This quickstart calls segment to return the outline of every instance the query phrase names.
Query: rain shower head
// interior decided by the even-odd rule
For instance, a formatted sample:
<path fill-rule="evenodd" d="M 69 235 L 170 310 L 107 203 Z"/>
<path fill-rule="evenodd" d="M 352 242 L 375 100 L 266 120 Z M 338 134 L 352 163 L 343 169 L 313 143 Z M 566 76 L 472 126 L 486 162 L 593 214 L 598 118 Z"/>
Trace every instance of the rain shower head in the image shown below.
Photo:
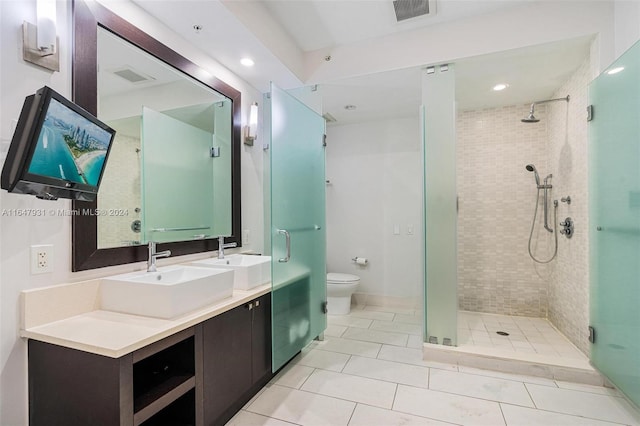
<path fill-rule="evenodd" d="M 570 98 L 569 94 L 566 97 L 562 98 L 551 99 L 542 101 L 537 101 L 531 104 L 530 111 L 528 117 L 521 119 L 521 122 L 526 123 L 536 123 L 540 121 L 540 119 L 536 118 L 534 115 L 534 111 L 535 105 L 559 101 L 564 101 L 569 102 Z M 529 169 L 528 167 L 527 165 L 527 169 Z"/>
<path fill-rule="evenodd" d="M 530 164 L 526 165 L 526 170 L 534 173 L 535 180 L 537 185 L 540 186 L 540 179 L 537 170 L 533 164 Z"/>
<path fill-rule="evenodd" d="M 540 119 L 536 118 L 533 113 L 533 104 L 529 116 L 522 119 L 520 120 L 524 123 L 536 123 L 540 121 Z M 528 165 L 527 168 L 528 170 Z"/>

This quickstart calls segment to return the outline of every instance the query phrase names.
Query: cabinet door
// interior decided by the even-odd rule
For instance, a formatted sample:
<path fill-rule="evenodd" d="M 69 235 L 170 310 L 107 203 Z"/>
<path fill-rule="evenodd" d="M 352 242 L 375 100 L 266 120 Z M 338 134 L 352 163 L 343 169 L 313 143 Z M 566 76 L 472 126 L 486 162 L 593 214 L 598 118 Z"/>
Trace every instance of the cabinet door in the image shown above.
<path fill-rule="evenodd" d="M 251 355 L 251 313 L 245 304 L 209 320 L 203 324 L 203 396 L 205 425 L 217 424 L 219 418 L 252 386 Z"/>
<path fill-rule="evenodd" d="M 257 299 L 253 302 L 254 305 L 252 319 L 253 319 L 252 330 L 252 375 L 254 384 L 258 382 L 267 375 L 271 375 L 271 295 L 267 294 Z"/>

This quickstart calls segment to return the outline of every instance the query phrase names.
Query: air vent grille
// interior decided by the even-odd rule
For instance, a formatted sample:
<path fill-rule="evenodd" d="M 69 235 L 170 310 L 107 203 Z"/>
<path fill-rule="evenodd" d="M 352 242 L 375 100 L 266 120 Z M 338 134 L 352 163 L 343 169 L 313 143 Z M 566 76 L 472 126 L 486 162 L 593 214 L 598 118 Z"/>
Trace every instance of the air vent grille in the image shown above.
<path fill-rule="evenodd" d="M 129 68 L 121 68 L 123 69 L 114 70 L 113 73 L 118 76 L 132 83 L 141 83 L 141 82 L 154 80 L 154 78 L 139 72 L 133 70 Z"/>
<path fill-rule="evenodd" d="M 435 8 L 434 8 L 431 0 L 394 0 L 393 3 L 397 21 L 400 22 L 409 19 L 421 16 L 428 15 L 435 13 Z"/>

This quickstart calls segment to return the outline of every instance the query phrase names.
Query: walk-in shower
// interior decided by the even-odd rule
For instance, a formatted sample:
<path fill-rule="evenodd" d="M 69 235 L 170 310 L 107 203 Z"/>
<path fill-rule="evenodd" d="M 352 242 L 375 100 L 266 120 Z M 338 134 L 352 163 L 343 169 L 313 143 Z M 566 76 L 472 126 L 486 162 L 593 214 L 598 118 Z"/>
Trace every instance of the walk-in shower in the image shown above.
<path fill-rule="evenodd" d="M 536 203 L 528 243 L 528 249 L 530 257 L 537 263 L 549 263 L 556 257 L 558 248 L 557 225 L 557 211 L 558 203 L 556 199 L 554 202 L 554 219 L 553 228 L 549 227 L 548 211 L 549 191 L 553 186 L 549 183 L 552 176 L 552 174 L 547 175 L 544 179 L 542 185 L 540 182 L 540 178 L 536 168 L 533 164 L 529 164 L 525 167 L 527 171 L 535 173 L 534 174 L 537 190 Z M 543 190 L 543 202 L 544 228 L 549 232 L 554 234 L 554 251 L 552 256 L 547 260 L 540 260 L 535 257 L 532 250 L 532 241 L 536 222 L 540 196 L 540 190 Z"/>
<path fill-rule="evenodd" d="M 522 122 L 527 123 L 536 123 L 540 121 L 540 119 L 536 118 L 534 115 L 534 111 L 535 105 L 538 105 L 553 102 L 560 101 L 564 101 L 569 102 L 570 98 L 569 94 L 565 97 L 546 100 L 533 102 L 531 105 L 529 115 L 521 120 Z"/>

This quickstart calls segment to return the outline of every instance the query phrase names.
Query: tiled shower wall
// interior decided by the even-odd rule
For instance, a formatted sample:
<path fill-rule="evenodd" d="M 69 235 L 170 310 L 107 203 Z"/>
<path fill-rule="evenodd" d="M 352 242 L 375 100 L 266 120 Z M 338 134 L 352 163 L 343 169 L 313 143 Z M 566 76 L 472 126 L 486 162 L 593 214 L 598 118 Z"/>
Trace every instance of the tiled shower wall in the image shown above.
<path fill-rule="evenodd" d="M 558 210 L 559 221 L 570 216 L 575 223 L 575 233 L 570 240 L 561 235 L 559 242 L 558 258 L 551 266 L 551 278 L 549 284 L 549 320 L 579 348 L 585 353 L 589 353 L 588 331 L 589 319 L 589 254 L 588 187 L 588 158 L 587 154 L 588 140 L 586 114 L 586 108 L 588 104 L 588 85 L 593 74 L 588 59 L 553 96 L 558 97 L 571 96 L 569 104 L 551 104 L 549 117 L 550 168 L 554 175 L 554 198 L 571 196 L 571 204 L 561 203 Z"/>
<path fill-rule="evenodd" d="M 547 284 L 550 272 L 549 267 L 532 261 L 528 253 L 528 243 L 537 194 L 533 173 L 526 171 L 525 166 L 533 162 L 543 179 L 550 172 L 547 161 L 548 120 L 544 104 L 536 108 L 536 116 L 542 120 L 538 123 L 522 123 L 521 119 L 528 114 L 529 104 L 505 107 L 458 112 L 457 121 L 457 182 L 459 201 L 458 228 L 458 289 L 459 307 L 464 310 L 511 315 L 546 317 L 548 306 Z M 539 213 L 532 248 L 537 257 L 546 260 L 551 254 L 553 237 L 539 225 L 542 217 Z"/>
<path fill-rule="evenodd" d="M 140 166 L 140 139 L 121 134 L 117 134 L 112 147 L 102 181 L 98 199 L 98 208 L 107 211 L 111 209 L 123 210 L 127 214 L 107 214 L 98 218 L 98 248 L 119 247 L 141 239 L 141 234 L 132 231 L 131 225 L 134 220 L 140 219 L 141 215 L 134 210 L 141 207 Z"/>

